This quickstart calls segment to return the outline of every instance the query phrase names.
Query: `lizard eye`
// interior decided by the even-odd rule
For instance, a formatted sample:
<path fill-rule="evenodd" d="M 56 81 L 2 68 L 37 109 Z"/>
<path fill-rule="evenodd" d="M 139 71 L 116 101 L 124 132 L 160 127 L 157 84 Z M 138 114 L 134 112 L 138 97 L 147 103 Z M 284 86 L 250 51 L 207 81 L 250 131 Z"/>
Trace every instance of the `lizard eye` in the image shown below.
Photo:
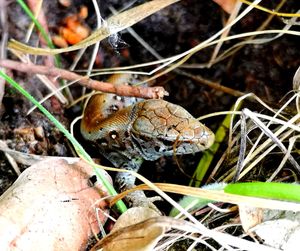
<path fill-rule="evenodd" d="M 116 131 L 111 131 L 109 134 L 109 136 L 113 139 L 114 139 L 118 138 L 119 135 L 118 134 Z"/>
<path fill-rule="evenodd" d="M 113 98 L 118 101 L 123 101 L 122 97 L 115 95 Z"/>

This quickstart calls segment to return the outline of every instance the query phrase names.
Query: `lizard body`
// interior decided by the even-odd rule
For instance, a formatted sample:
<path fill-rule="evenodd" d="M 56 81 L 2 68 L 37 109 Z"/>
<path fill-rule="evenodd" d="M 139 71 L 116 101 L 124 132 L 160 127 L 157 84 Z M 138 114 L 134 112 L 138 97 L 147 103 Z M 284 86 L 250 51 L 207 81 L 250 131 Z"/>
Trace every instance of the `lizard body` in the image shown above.
<path fill-rule="evenodd" d="M 163 156 L 167 156 L 189 154 L 205 150 L 213 144 L 214 139 L 214 135 L 211 130 L 197 120 L 182 107 L 160 99 L 152 100 L 138 100 L 134 98 L 124 97 L 120 97 L 113 94 L 96 94 L 88 101 L 81 124 L 81 133 L 85 139 L 96 144 L 101 154 L 111 162 L 114 166 L 130 170 L 137 171 L 144 160 L 154 161 Z M 123 190 L 134 187 L 135 177 L 127 173 L 118 173 L 116 177 L 116 184 Z M 144 197 L 140 191 L 132 193 L 130 201 L 133 205 L 139 204 L 140 197 Z"/>

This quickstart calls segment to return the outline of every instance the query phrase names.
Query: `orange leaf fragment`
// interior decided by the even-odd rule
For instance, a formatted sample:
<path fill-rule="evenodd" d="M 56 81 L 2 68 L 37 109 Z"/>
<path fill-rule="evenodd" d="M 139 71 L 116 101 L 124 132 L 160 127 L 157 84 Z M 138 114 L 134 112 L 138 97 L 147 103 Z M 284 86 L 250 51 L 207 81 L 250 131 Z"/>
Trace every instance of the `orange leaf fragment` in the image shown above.
<path fill-rule="evenodd" d="M 237 0 L 212 0 L 215 2 L 225 11 L 230 14 L 231 14 L 237 2 Z"/>

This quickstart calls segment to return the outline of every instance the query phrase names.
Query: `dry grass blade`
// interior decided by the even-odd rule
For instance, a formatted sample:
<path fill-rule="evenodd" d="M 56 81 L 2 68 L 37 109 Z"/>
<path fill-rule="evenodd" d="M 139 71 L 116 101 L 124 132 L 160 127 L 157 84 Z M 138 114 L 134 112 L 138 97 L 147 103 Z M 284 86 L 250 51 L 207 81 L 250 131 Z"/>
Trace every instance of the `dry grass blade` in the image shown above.
<path fill-rule="evenodd" d="M 154 217 L 136 224 L 131 225 L 127 227 L 121 228 L 113 232 L 99 242 L 92 250 L 96 250 L 96 248 L 104 247 L 104 250 L 110 251 L 111 250 L 125 250 L 130 251 L 141 250 L 139 251 L 154 250 L 146 246 L 138 246 L 142 241 L 151 242 L 151 240 L 162 238 L 166 229 L 175 229 L 179 231 L 194 233 L 201 233 L 201 229 L 200 229 L 195 225 L 189 222 L 168 217 L 164 216 L 159 217 Z M 111 248 L 114 243 L 118 243 L 113 247 L 121 247 L 121 249 L 113 249 Z M 204 241 L 199 239 L 198 243 Z M 134 244 L 137 243 L 137 245 Z"/>
<path fill-rule="evenodd" d="M 271 38 L 269 38 L 253 39 L 257 36 L 254 35 L 249 37 L 244 41 L 238 43 L 226 50 L 220 55 L 217 57 L 213 63 L 214 64 L 219 62 L 232 55 L 236 53 L 246 45 L 249 44 L 257 44 L 266 43 L 276 39 L 282 36 L 284 34 L 280 33 L 279 34 Z M 261 31 L 265 30 L 269 23 L 270 23 L 274 16 L 270 15 L 261 25 L 257 30 L 257 31 Z M 296 18 L 292 18 L 291 20 L 292 22 L 288 24 L 282 29 L 284 30 L 288 30 L 292 27 L 292 23 L 294 20 L 295 22 Z M 277 6 L 275 10 L 280 10 L 284 4 L 285 4 L 286 0 L 281 0 L 281 1 Z"/>
<path fill-rule="evenodd" d="M 51 81 L 51 79 L 44 75 L 40 74 L 36 74 L 36 77 L 50 90 L 62 104 L 68 104 L 68 101 L 60 91 L 61 90 L 58 90 L 56 85 Z M 28 57 L 22 53 L 16 52 L 18 51 L 11 50 L 12 54 L 13 54 L 20 59 L 20 61 L 29 65 L 31 65 L 33 64 L 29 57 Z"/>
<path fill-rule="evenodd" d="M 211 67 L 213 62 L 218 54 L 220 50 L 223 43 L 222 38 L 226 37 L 227 37 L 230 31 L 230 29 L 226 29 L 222 34 L 220 38 L 221 38 L 221 39 L 216 46 L 213 53 L 209 63 L 208 66 L 209 67 Z M 232 8 L 232 12 L 230 16 L 227 21 L 227 24 L 232 22 L 236 17 L 240 9 L 242 4 L 241 3 L 241 2 L 236 1 L 238 2 L 235 2 Z"/>
<path fill-rule="evenodd" d="M 291 152 L 297 141 L 297 139 L 298 141 L 300 137 L 299 135 L 294 137 L 293 137 L 289 139 L 289 145 L 286 153 L 280 164 L 273 174 L 272 175 L 268 180 L 268 181 L 272 181 L 282 169 L 288 158 L 291 154 Z"/>
<path fill-rule="evenodd" d="M 118 247 L 123 249 L 112 249 L 115 250 L 125 250 L 129 251 L 138 250 L 149 250 L 147 249 L 136 247 L 132 247 L 137 239 L 139 241 L 148 237 L 145 233 L 146 229 L 154 228 L 156 229 L 155 233 L 152 232 L 150 237 L 154 236 L 163 237 L 158 235 L 165 229 L 169 228 L 177 230 L 181 232 L 187 238 L 194 239 L 198 243 L 202 243 L 210 247 L 212 247 L 205 242 L 206 237 L 212 238 L 222 243 L 222 246 L 227 250 L 233 250 L 232 246 L 233 247 L 237 247 L 243 250 L 275 251 L 277 249 L 256 243 L 237 237 L 231 236 L 228 234 L 212 230 L 208 231 L 206 236 L 202 231 L 204 231 L 196 225 L 192 223 L 186 221 L 175 219 L 168 217 L 163 216 L 151 218 L 142 222 L 123 228 L 113 232 L 99 242 L 92 250 L 97 250 L 101 247 L 106 247 L 104 246 L 110 243 L 119 243 Z M 128 233 L 137 233 L 138 231 L 143 234 L 138 236 L 136 235 L 132 235 L 132 238 L 128 237 Z M 195 235 L 187 235 L 187 233 L 191 233 L 200 234 L 199 238 L 195 238 Z M 127 246 L 121 245 L 124 243 L 131 243 L 131 249 Z M 102 250 L 113 250 L 111 249 L 104 249 Z M 157 250 L 162 250 L 160 249 L 154 249 Z M 119 242 L 122 241 L 122 244 Z"/>
<path fill-rule="evenodd" d="M 152 244 L 153 241 L 158 238 L 161 238 L 164 233 L 166 228 L 171 228 L 171 227 L 190 232 L 197 232 L 200 230 L 192 224 L 186 221 L 181 220 L 177 220 L 169 217 L 163 216 L 148 219 L 144 221 L 125 227 L 113 231 L 99 242 L 92 250 L 96 250 L 101 247 L 104 247 L 104 250 L 125 250 L 129 251 L 138 250 L 152 250 L 153 248 L 148 247 L 147 244 Z M 113 244 L 116 243 L 116 245 Z"/>
<path fill-rule="evenodd" d="M 173 184 L 163 183 L 152 183 L 157 187 L 164 191 L 164 192 L 168 192 L 180 194 L 202 198 L 208 199 L 212 201 L 219 201 L 231 203 L 236 204 L 243 204 L 255 207 L 272 209 L 285 210 L 300 211 L 300 204 L 298 203 L 289 202 L 270 199 L 266 199 L 246 196 L 237 195 L 233 194 L 225 193 L 222 191 L 217 191 L 199 188 L 192 187 Z M 111 202 L 111 204 L 115 203 L 117 200 L 121 199 L 129 193 L 138 190 L 151 190 L 148 185 L 143 184 L 136 187 L 132 189 L 126 191 L 116 196 Z M 178 208 L 179 212 L 182 209 Z"/>
<path fill-rule="evenodd" d="M 180 0 L 153 0 L 153 1 L 142 4 L 136 7 L 132 8 L 117 15 L 111 17 L 106 21 L 106 25 L 104 25 L 99 29 L 94 32 L 88 37 L 79 43 L 75 45 L 66 48 L 58 49 L 43 48 L 39 48 L 28 46 L 15 40 L 11 40 L 8 45 L 9 49 L 14 49 L 26 53 L 38 55 L 53 55 L 57 54 L 81 49 L 88 46 L 92 45 L 106 38 L 111 35 L 115 34 L 135 24 L 145 18 L 166 7 Z"/>
<path fill-rule="evenodd" d="M 255 149 L 251 155 L 250 157 L 248 153 L 247 159 L 246 157 L 243 164 L 243 167 L 247 166 L 246 167 L 242 172 L 239 178 L 240 179 L 243 177 L 255 166 L 271 152 L 277 145 L 275 144 L 271 145 L 272 140 L 270 139 L 269 139 L 265 141 Z M 295 132 L 296 131 L 291 129 L 289 130 L 286 129 L 289 128 L 289 124 L 297 123 L 295 124 L 299 127 L 298 119 L 299 121 L 300 115 L 297 115 L 292 118 L 284 125 L 279 127 L 279 129 L 275 132 L 273 133 L 277 138 L 280 134 L 280 140 L 281 142 L 287 138 L 290 137 L 291 134 Z M 252 163 L 251 162 L 250 164 L 251 160 L 255 160 Z M 262 152 L 261 156 L 258 154 Z M 285 153 L 288 151 L 284 151 Z M 257 158 L 254 157 L 257 156 Z M 287 130 L 286 132 L 284 131 Z"/>
<path fill-rule="evenodd" d="M 256 117 L 254 113 L 253 113 L 248 109 L 244 109 L 243 111 L 245 115 L 249 117 L 274 143 L 286 154 L 287 154 L 287 149 L 274 133 L 268 128 Z M 300 167 L 296 160 L 295 160 L 290 154 L 288 158 L 290 161 L 299 172 L 300 172 Z"/>
<path fill-rule="evenodd" d="M 245 175 L 260 164 L 270 154 L 274 154 L 279 155 L 278 151 L 274 151 L 277 147 L 281 150 L 283 157 L 278 167 L 274 167 L 274 173 L 263 178 L 269 181 L 276 179 L 276 177 L 285 165 L 288 159 L 293 166 L 299 173 L 299 164 L 297 158 L 297 140 L 299 136 L 300 129 L 299 124 L 300 114 L 298 113 L 290 115 L 290 111 L 294 111 L 297 106 L 297 102 L 300 94 L 296 93 L 291 97 L 276 111 L 270 108 L 259 99 L 251 94 L 246 95 L 238 99 L 236 106 L 245 98 L 253 98 L 268 110 L 261 111 L 265 113 L 252 112 L 247 109 L 243 111 L 244 115 L 247 119 L 247 129 L 240 132 L 233 130 L 233 119 L 231 123 L 229 137 L 229 145 L 226 151 L 227 157 L 223 156 L 213 173 L 211 178 L 219 181 L 220 182 L 230 182 L 234 177 L 238 176 L 238 181 L 245 177 Z M 224 162 L 228 169 L 222 176 L 216 178 L 216 171 Z M 242 128 L 242 118 L 235 123 L 235 128 Z M 239 162 L 236 154 L 238 149 L 241 149 L 239 158 Z M 269 112 L 274 113 L 273 115 L 268 115 Z M 245 140 L 247 140 L 247 144 L 245 147 Z M 240 155 L 244 152 L 245 156 Z M 238 175 L 236 173 L 238 168 Z M 287 147 L 287 142 L 289 142 Z M 241 168 L 241 173 L 239 173 Z"/>
<path fill-rule="evenodd" d="M 293 88 L 296 92 L 297 91 L 300 89 L 300 66 L 299 66 L 293 78 Z"/>

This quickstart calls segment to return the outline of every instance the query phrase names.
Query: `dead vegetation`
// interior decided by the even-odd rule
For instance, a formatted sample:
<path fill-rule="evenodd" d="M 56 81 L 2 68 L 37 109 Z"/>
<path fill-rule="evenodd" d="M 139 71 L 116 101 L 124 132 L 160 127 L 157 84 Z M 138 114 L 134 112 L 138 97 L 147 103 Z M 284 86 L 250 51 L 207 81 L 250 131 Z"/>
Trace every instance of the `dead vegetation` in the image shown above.
<path fill-rule="evenodd" d="M 0 234 L 1 246 L 11 249 L 32 250 L 33 246 L 24 240 L 28 237 L 38 249 L 61 250 L 77 249 L 87 246 L 87 237 L 96 236 L 97 241 L 87 249 L 126 250 L 214 250 L 220 249 L 263 250 L 294 250 L 299 232 L 299 195 L 298 180 L 300 176 L 299 155 L 300 110 L 299 103 L 299 11 L 295 2 L 283 0 L 274 3 L 258 0 L 252 1 L 216 1 L 220 6 L 213 2 L 165 0 L 155 0 L 146 2 L 126 1 L 42 1 L 30 0 L 26 4 L 36 18 L 30 17 L 23 1 L 0 1 L 1 32 L 0 59 L 0 117 L 0 154 L 1 190 L 6 190 L 20 174 L 18 179 L 0 198 L 1 229 Z M 109 186 L 101 169 L 120 172 L 101 159 L 101 165 L 96 165 L 84 149 L 96 158 L 101 158 L 92 147 L 83 141 L 73 120 L 82 114 L 86 88 L 126 96 L 145 98 L 164 98 L 185 108 L 195 116 L 206 115 L 199 118 L 216 133 L 215 143 L 207 152 L 185 157 L 164 157 L 155 162 L 143 163 L 142 175 L 133 173 L 143 184 L 134 189 L 153 190 L 165 200 L 157 206 L 167 215 L 173 207 L 169 216 L 161 216 L 147 208 L 133 208 L 122 214 L 116 228 L 110 230 L 110 225 L 125 208 L 121 202 L 108 215 L 106 208 L 109 201 L 111 206 L 125 194 L 113 197 L 115 191 L 101 186 L 102 182 Z M 124 84 L 114 85 L 106 81 L 107 77 L 117 73 L 125 73 L 139 76 L 135 86 Z M 30 97 L 24 98 L 18 92 L 23 88 L 51 112 L 47 119 L 37 110 L 27 114 L 32 105 Z M 92 168 L 75 164 L 78 160 L 73 158 L 66 161 L 53 159 L 49 156 L 80 157 L 90 164 Z M 185 195 L 178 204 L 175 199 L 171 194 Z M 21 87 L 11 87 L 10 79 L 14 79 Z M 49 165 L 40 171 L 45 158 Z M 72 205 L 73 214 L 68 215 L 67 210 Z M 70 124 L 74 137 L 66 129 Z M 55 49 L 51 40 L 61 47 Z M 45 237 L 42 232 L 52 233 Z M 54 125 L 56 119 L 62 123 Z M 28 235 L 34 231 L 39 234 Z"/>

